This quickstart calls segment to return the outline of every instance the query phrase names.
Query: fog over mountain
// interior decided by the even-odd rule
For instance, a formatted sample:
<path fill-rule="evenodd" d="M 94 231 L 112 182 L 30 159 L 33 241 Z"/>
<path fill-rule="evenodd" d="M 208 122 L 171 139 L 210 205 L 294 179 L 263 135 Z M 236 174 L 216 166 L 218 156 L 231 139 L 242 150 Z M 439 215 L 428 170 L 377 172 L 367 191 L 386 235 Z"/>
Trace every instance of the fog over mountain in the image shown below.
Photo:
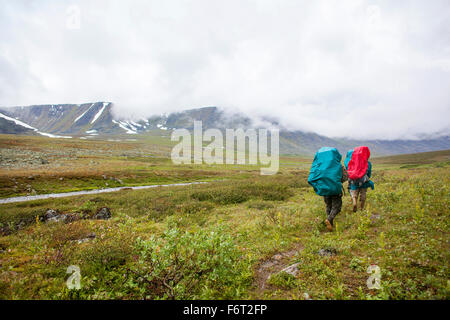
<path fill-rule="evenodd" d="M 169 140 L 172 130 L 184 128 L 193 131 L 194 121 L 201 121 L 203 130 L 211 128 L 220 128 L 224 135 L 227 128 L 242 128 L 246 130 L 252 128 L 278 128 L 280 132 L 280 142 L 279 146 L 281 154 L 289 154 L 312 155 L 322 146 L 334 146 L 343 154 L 359 145 L 368 145 L 375 156 L 408 153 L 412 153 L 450 149 L 450 135 L 437 138 L 427 137 L 420 140 L 392 140 L 334 139 L 314 133 L 297 130 L 290 130 L 282 126 L 274 119 L 262 118 L 257 121 L 242 114 L 236 113 L 214 107 L 208 107 L 152 116 L 133 120 L 113 116 L 114 104 L 109 102 L 95 102 L 83 104 L 67 104 L 23 106 L 0 109 L 0 134 L 28 134 L 41 135 L 53 138 L 82 139 L 93 139 L 134 140 L 143 138 L 147 135 L 158 136 Z"/>
<path fill-rule="evenodd" d="M 415 139 L 432 138 L 450 135 L 450 3 L 446 0 L 421 1 L 357 0 L 335 1 L 277 1 L 255 0 L 223 1 L 141 1 L 99 0 L 95 1 L 25 0 L 0 0 L 0 107 L 65 103 L 86 105 L 95 101 L 114 102 L 113 117 L 135 119 L 208 106 L 217 106 L 232 113 L 238 111 L 253 119 L 265 117 L 275 119 L 289 131 L 313 132 L 328 137 L 347 137 L 357 139 Z"/>

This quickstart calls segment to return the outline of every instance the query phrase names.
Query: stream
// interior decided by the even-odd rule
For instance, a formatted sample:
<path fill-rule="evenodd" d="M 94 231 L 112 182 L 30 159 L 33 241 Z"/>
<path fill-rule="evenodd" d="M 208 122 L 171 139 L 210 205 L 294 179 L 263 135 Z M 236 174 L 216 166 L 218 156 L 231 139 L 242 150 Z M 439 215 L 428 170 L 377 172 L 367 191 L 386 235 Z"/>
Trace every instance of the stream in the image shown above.
<path fill-rule="evenodd" d="M 75 196 L 84 195 L 105 193 L 114 192 L 122 190 L 128 190 L 130 189 L 135 190 L 153 188 L 162 187 L 179 186 L 183 186 L 208 183 L 209 182 L 190 182 L 188 183 L 178 183 L 170 184 L 152 185 L 128 187 L 127 186 L 121 187 L 110 188 L 80 191 L 61 193 L 43 194 L 39 195 L 25 196 L 15 197 L 0 199 L 0 204 L 1 204 L 30 201 L 37 200 L 53 198 L 57 198 Z"/>

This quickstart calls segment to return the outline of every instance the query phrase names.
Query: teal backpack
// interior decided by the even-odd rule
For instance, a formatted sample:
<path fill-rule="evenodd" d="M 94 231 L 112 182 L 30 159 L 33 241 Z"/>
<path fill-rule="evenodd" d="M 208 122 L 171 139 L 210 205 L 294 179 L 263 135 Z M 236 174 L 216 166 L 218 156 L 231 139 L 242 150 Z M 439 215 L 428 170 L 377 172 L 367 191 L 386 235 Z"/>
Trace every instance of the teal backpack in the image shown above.
<path fill-rule="evenodd" d="M 326 147 L 322 147 L 315 155 L 309 175 L 308 182 L 314 189 L 315 192 L 320 196 L 329 196 L 342 194 L 342 185 L 341 181 L 342 177 L 342 169 L 341 162 L 342 156 L 336 148 Z"/>
<path fill-rule="evenodd" d="M 353 148 L 352 150 L 348 150 L 345 161 L 344 162 L 345 167 L 348 171 L 348 165 L 351 159 L 353 152 Z"/>

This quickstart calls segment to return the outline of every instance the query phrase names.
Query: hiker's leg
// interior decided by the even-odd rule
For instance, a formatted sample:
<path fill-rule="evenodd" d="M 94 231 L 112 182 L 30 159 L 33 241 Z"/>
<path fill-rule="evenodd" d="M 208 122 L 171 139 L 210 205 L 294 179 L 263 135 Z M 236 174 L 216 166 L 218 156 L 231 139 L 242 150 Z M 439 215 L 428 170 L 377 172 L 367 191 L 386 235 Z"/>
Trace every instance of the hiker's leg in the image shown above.
<path fill-rule="evenodd" d="M 332 199 L 332 208 L 328 219 L 332 225 L 334 219 L 341 210 L 342 206 L 342 195 L 337 195 L 339 196 L 333 196 Z"/>
<path fill-rule="evenodd" d="M 332 201 L 331 197 L 328 196 L 324 196 L 324 201 L 326 205 L 326 211 L 327 217 L 328 217 L 331 211 L 332 205 Z"/>
<path fill-rule="evenodd" d="M 330 221 L 330 214 L 332 210 L 332 197 L 330 196 L 324 196 L 324 200 L 326 204 L 326 209 L 327 217 L 325 221 L 326 226 L 329 231 L 332 231 L 332 225 Z"/>
<path fill-rule="evenodd" d="M 367 188 L 364 188 L 360 189 L 360 206 L 361 210 L 363 210 L 365 205 L 366 198 Z"/>
<path fill-rule="evenodd" d="M 348 193 L 350 197 L 350 199 L 349 199 L 351 204 L 353 204 L 353 200 L 352 191 L 350 187 L 350 183 L 348 186 Z"/>
<path fill-rule="evenodd" d="M 351 190 L 351 193 L 353 205 L 353 212 L 356 212 L 357 210 L 357 202 L 359 191 L 359 189 L 354 189 L 356 190 Z"/>

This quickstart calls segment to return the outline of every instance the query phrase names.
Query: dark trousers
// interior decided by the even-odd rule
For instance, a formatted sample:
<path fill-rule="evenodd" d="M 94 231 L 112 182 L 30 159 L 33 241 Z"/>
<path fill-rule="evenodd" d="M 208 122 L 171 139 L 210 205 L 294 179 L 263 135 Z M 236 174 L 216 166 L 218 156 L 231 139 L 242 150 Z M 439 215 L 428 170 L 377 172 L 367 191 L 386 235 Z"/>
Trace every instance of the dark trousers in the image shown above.
<path fill-rule="evenodd" d="M 333 196 L 324 196 L 324 202 L 325 200 L 326 208 L 327 218 L 330 222 L 332 224 L 334 219 L 339 212 L 341 211 L 342 205 L 342 195 L 335 195 Z"/>

